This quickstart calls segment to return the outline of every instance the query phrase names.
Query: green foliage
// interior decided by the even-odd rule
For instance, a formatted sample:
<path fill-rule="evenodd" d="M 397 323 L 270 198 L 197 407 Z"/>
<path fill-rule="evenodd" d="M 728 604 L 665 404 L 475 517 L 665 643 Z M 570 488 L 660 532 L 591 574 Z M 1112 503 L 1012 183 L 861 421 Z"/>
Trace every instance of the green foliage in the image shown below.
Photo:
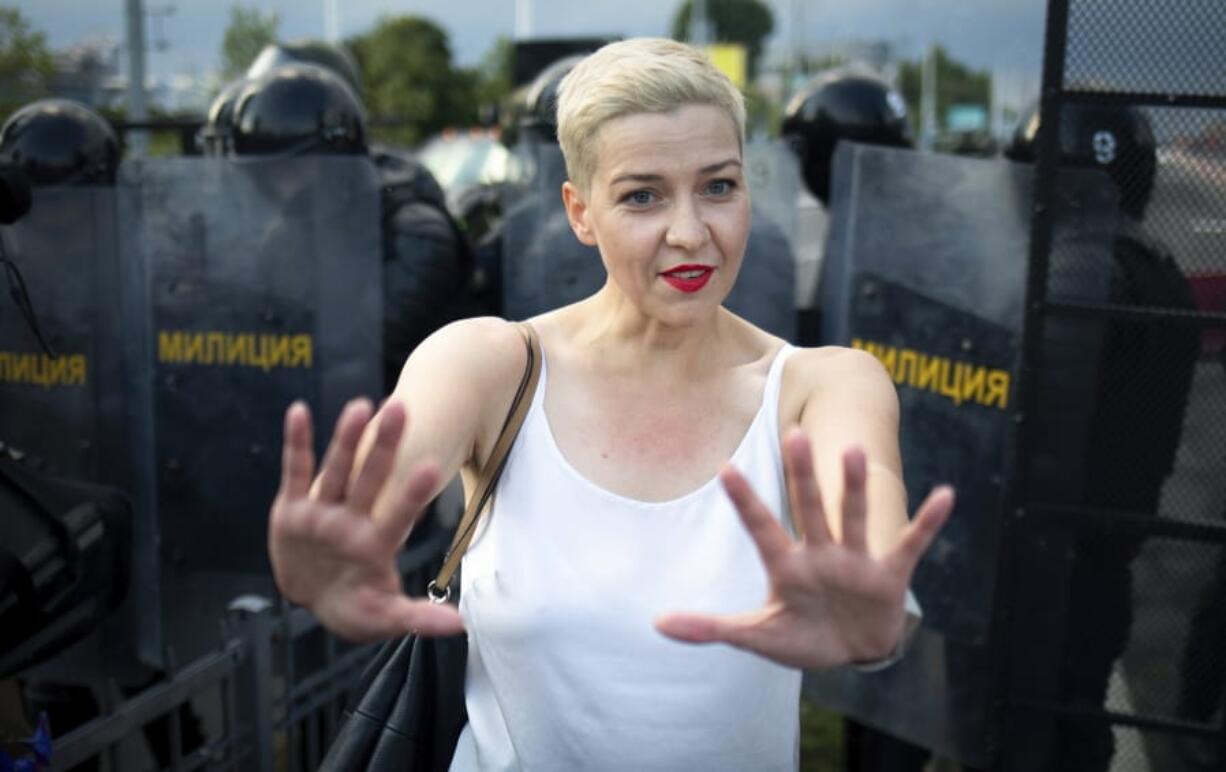
<path fill-rule="evenodd" d="M 7 6 L 0 6 L 0 116 L 6 117 L 24 104 L 47 95 L 50 79 L 54 71 L 54 64 L 43 33 L 32 30 L 19 9 Z"/>
<path fill-rule="evenodd" d="M 764 41 L 774 29 L 774 18 L 769 6 L 760 0 L 707 0 L 707 17 L 712 29 L 712 37 L 716 42 L 739 43 L 745 46 L 748 60 L 748 78 L 751 82 L 756 78 Z M 693 9 L 693 0 L 685 0 L 673 18 L 671 35 L 678 40 L 689 40 L 690 25 Z"/>
<path fill-rule="evenodd" d="M 234 5 L 231 10 L 229 23 L 225 31 L 222 46 L 222 68 L 224 80 L 228 81 L 243 74 L 265 46 L 276 41 L 279 18 L 275 12 L 263 13 L 256 8 Z"/>
<path fill-rule="evenodd" d="M 476 94 L 481 111 L 496 112 L 510 94 L 513 88 L 515 54 L 514 45 L 511 39 L 504 36 L 499 36 L 484 57 L 475 74 L 477 80 Z"/>
<path fill-rule="evenodd" d="M 365 104 L 372 117 L 396 123 L 394 127 L 377 127 L 373 133 L 377 139 L 398 144 L 414 145 L 447 126 L 475 123 L 479 77 L 472 72 L 453 68 L 449 41 L 445 31 L 429 20 L 414 16 L 384 16 L 370 32 L 350 38 L 346 43 L 357 61 L 363 75 Z"/>
<path fill-rule="evenodd" d="M 835 713 L 802 699 L 800 706 L 800 772 L 839 772 L 844 769 L 843 759 L 843 718 Z"/>
<path fill-rule="evenodd" d="M 987 70 L 973 70 L 964 64 L 953 59 L 944 48 L 939 46 L 935 49 L 937 90 L 936 97 L 937 122 L 938 130 L 945 130 L 947 113 L 950 106 L 960 104 L 977 104 L 987 107 L 990 102 L 991 76 Z M 919 128 L 923 65 L 923 60 L 902 63 L 899 70 L 899 86 L 908 108 L 913 130 L 918 133 Z"/>

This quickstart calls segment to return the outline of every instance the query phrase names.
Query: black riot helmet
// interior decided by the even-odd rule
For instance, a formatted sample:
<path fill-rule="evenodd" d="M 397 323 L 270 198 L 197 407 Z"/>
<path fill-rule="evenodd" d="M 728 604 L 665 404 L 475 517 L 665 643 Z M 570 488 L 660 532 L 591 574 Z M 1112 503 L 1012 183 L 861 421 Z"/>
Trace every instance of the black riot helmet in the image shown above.
<path fill-rule="evenodd" d="M 539 73 L 526 90 L 522 112 L 517 115 L 519 127 L 525 135 L 557 143 L 557 110 L 558 88 L 564 78 L 586 55 L 579 54 L 564 57 L 554 62 Z"/>
<path fill-rule="evenodd" d="M 799 155 L 806 184 L 817 198 L 826 203 L 829 193 L 831 162 L 836 145 L 841 140 L 897 147 L 911 147 L 904 100 L 898 92 L 876 77 L 845 71 L 833 71 L 818 76 L 808 83 L 788 104 L 782 126 L 782 133 Z"/>
<path fill-rule="evenodd" d="M 285 43 L 275 43 L 265 46 L 247 70 L 246 77 L 250 79 L 258 78 L 273 69 L 290 64 L 303 63 L 314 64 L 325 68 L 342 78 L 355 93 L 360 95 L 362 90 L 360 72 L 357 64 L 352 55 L 344 48 L 320 40 L 304 39 Z"/>
<path fill-rule="evenodd" d="M 224 86 L 213 100 L 209 108 L 205 124 L 201 129 L 197 138 L 202 153 L 211 156 L 227 155 L 232 150 L 234 110 L 239 96 L 247 82 L 246 77 L 235 80 Z"/>
<path fill-rule="evenodd" d="M 247 83 L 238 96 L 233 118 L 233 153 L 242 156 L 324 154 L 339 155 L 367 153 L 365 115 L 358 98 L 339 76 L 320 66 L 309 64 L 292 64 L 278 67 Z"/>
<path fill-rule="evenodd" d="M 1143 215 L 1153 189 L 1156 167 L 1156 143 L 1149 120 L 1141 111 L 1127 106 L 1070 104 L 1063 106 L 1059 142 L 1061 166 L 1101 169 L 1109 175 L 1118 192 L 1121 209 L 1132 218 L 1140 219 Z M 1040 112 L 1037 104 L 1026 110 L 1004 155 L 1011 160 L 1032 163 L 1037 159 Z"/>
<path fill-rule="evenodd" d="M 0 159 L 20 169 L 34 186 L 51 186 L 114 185 L 120 154 L 120 146 L 116 135 L 109 123 L 94 111 L 78 103 L 62 99 L 45 99 L 27 105 L 11 115 L 0 131 Z"/>

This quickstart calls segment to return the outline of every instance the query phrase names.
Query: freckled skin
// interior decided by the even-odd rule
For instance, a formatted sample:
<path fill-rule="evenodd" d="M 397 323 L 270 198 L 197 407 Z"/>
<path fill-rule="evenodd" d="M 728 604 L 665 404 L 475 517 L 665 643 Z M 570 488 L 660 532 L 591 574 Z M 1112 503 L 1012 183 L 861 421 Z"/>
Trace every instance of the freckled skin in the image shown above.
<path fill-rule="evenodd" d="M 583 213 L 572 213 L 572 224 L 580 240 L 598 247 L 610 279 L 595 297 L 555 313 L 560 326 L 576 322 L 597 331 L 604 317 L 647 327 L 653 336 L 676 337 L 695 327 L 715 327 L 738 340 L 739 356 L 762 357 L 763 339 L 720 307 L 739 273 L 750 224 L 750 196 L 740 164 L 741 153 L 734 124 L 715 107 L 691 104 L 667 114 L 638 114 L 609 121 L 597 135 L 597 167 L 584 197 Z M 558 448 L 581 474 L 609 490 L 639 499 L 661 501 L 681 496 L 709 481 L 737 447 L 760 404 L 768 362 L 764 359 L 733 374 L 705 353 L 699 366 L 668 372 L 645 373 L 634 363 L 611 356 L 598 336 L 573 347 L 555 345 L 550 351 L 546 409 Z M 701 265 L 715 270 L 700 292 L 681 293 L 660 275 L 680 265 Z M 720 350 L 713 342 L 706 351 Z"/>
<path fill-rule="evenodd" d="M 750 195 L 740 167 L 741 153 L 734 126 L 716 107 L 687 105 L 673 113 L 630 115 L 608 122 L 597 135 L 597 168 L 589 187 L 581 240 L 598 247 L 612 286 L 623 300 L 635 305 L 642 314 L 669 325 L 691 325 L 706 321 L 731 290 L 740 269 L 750 230 Z M 715 275 L 701 291 L 691 294 L 680 293 L 660 278 L 659 272 L 681 264 L 699 264 L 715 268 Z M 737 163 L 706 174 L 700 170 L 727 159 Z M 628 175 L 651 174 L 657 179 L 625 179 Z M 726 179 L 732 183 L 726 190 L 713 184 Z"/>
<path fill-rule="evenodd" d="M 747 368 L 733 378 L 694 380 L 683 387 L 646 384 L 609 372 L 608 366 L 570 364 L 570 357 L 589 363 L 600 358 L 556 350 L 558 356 L 568 358 L 550 371 L 551 384 L 547 393 L 547 408 L 555 438 L 567 459 L 590 480 L 615 492 L 646 500 L 667 500 L 687 493 L 707 482 L 734 451 L 760 405 L 761 391 L 765 384 L 765 367 Z"/>
<path fill-rule="evenodd" d="M 532 319 L 547 355 L 545 410 L 561 453 L 589 480 L 617 494 L 646 501 L 673 500 L 710 481 L 739 444 L 760 405 L 768 369 L 783 342 L 720 307 L 738 272 L 749 228 L 749 203 L 734 126 L 715 107 L 686 104 L 668 113 L 624 116 L 606 123 L 597 140 L 600 147 L 591 192 L 565 183 L 561 192 L 571 226 L 581 240 L 598 246 L 611 278 L 590 298 Z M 795 542 L 732 465 L 718 476 L 761 555 L 772 589 L 760 609 L 728 617 L 675 612 L 656 619 L 656 630 L 681 642 L 727 642 L 789 666 L 812 669 L 880 659 L 895 649 L 905 626 L 903 600 L 912 571 L 953 507 L 953 492 L 943 488 L 928 497 L 909 526 L 898 455 L 898 403 L 893 380 L 870 353 L 834 348 L 796 351 L 781 375 L 778 422 L 793 512 L 806 539 Z M 368 402 L 349 403 L 316 478 L 308 410 L 298 403 L 287 412 L 283 480 L 271 513 L 269 546 L 276 579 L 286 598 L 309 607 L 329 628 L 355 640 L 460 632 L 463 623 L 454 608 L 404 597 L 395 557 L 419 513 L 458 470 L 470 493 L 505 420 L 505 411 L 523 374 L 523 339 L 500 320 L 472 319 L 450 325 L 429 338 L 409 357 L 393 397 L 373 421 Z M 682 293 L 665 279 L 693 264 L 710 280 L 698 292 Z"/>

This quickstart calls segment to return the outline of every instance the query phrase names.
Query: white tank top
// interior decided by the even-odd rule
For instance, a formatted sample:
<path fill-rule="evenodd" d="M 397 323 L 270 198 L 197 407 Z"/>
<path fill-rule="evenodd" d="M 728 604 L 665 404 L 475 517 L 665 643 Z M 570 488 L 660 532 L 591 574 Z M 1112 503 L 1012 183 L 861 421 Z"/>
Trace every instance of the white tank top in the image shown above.
<path fill-rule="evenodd" d="M 682 497 L 663 502 L 640 502 L 598 487 L 570 465 L 556 445 L 543 407 L 548 373 L 543 365 L 538 389 L 498 486 L 493 510 L 463 560 L 460 610 L 469 635 L 466 700 L 469 719 L 450 767 L 455 772 L 474 770 L 795 770 L 798 765 L 798 712 L 801 672 L 725 645 L 696 646 L 672 641 L 654 630 L 653 619 L 665 611 L 734 612 L 759 608 L 768 594 L 767 577 L 755 547 L 716 478 Z M 789 523 L 778 430 L 778 407 L 783 364 L 794 349 L 784 345 L 771 364 L 760 407 L 731 460 L 746 475 L 763 501 Z"/>

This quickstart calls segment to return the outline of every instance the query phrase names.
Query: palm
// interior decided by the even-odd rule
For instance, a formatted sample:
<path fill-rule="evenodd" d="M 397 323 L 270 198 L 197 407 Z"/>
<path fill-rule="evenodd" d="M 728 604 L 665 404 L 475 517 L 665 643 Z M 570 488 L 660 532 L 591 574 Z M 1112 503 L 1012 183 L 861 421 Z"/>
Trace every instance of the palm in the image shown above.
<path fill-rule="evenodd" d="M 313 465 L 310 419 L 303 405 L 291 406 L 286 416 L 282 482 L 271 512 L 269 535 L 270 556 L 277 584 L 288 599 L 308 606 L 326 626 L 344 637 L 360 640 L 402 635 L 414 629 L 427 634 L 455 633 L 462 628 L 455 609 L 405 598 L 394 560 L 413 523 L 426 506 L 436 484 L 438 472 L 431 467 L 420 468 L 409 480 L 405 490 L 395 495 L 390 514 L 378 520 L 370 516 L 376 500 L 384 495 L 405 421 L 403 409 L 394 403 L 385 409 L 368 453 L 355 470 L 357 443 L 371 416 L 367 402 L 351 403 L 342 414 L 318 477 L 312 485 Z"/>
<path fill-rule="evenodd" d="M 737 471 L 728 468 L 720 477 L 762 555 L 770 585 L 770 594 L 761 609 L 731 616 L 676 614 L 660 619 L 659 627 L 666 635 L 693 642 L 726 642 L 761 654 L 780 663 L 803 668 L 826 668 L 858 661 L 877 660 L 892 652 L 905 624 L 904 600 L 912 572 L 952 507 L 952 491 L 940 489 L 928 497 L 896 546 L 880 558 L 869 554 L 866 535 L 865 467 L 863 454 L 853 450 L 845 454 L 841 539 L 834 538 L 821 505 L 807 439 L 797 431 L 786 443 L 785 464 L 791 506 L 805 532 L 804 540 L 791 539 Z"/>

